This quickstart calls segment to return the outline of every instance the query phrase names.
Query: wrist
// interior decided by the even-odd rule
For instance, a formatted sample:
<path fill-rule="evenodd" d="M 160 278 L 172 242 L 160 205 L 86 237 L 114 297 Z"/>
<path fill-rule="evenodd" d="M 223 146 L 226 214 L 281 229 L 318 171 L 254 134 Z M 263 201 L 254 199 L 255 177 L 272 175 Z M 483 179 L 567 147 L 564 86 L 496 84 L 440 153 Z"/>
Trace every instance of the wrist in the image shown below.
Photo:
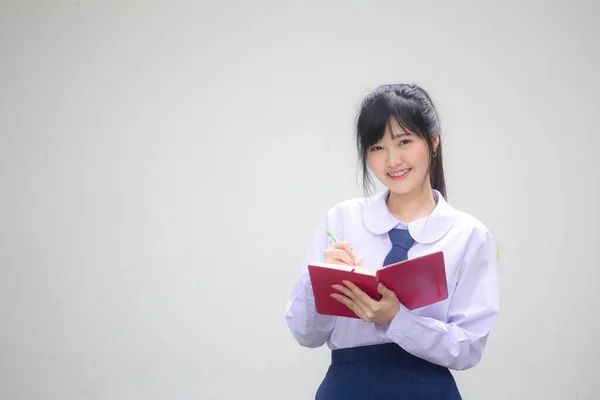
<path fill-rule="evenodd" d="M 397 305 L 396 305 L 391 309 L 389 314 L 387 316 L 384 323 L 387 325 L 391 324 L 391 323 L 394 319 L 402 310 L 402 306 L 399 304 Z"/>

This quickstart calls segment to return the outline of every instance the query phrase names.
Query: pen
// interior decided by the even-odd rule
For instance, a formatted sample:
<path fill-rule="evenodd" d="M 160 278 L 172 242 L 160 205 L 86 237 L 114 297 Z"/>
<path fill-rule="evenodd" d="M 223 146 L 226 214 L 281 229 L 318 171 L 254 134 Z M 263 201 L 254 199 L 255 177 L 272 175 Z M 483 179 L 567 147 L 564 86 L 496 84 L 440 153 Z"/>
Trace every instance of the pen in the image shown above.
<path fill-rule="evenodd" d="M 329 238 L 332 243 L 337 243 L 339 242 L 335 236 L 331 231 L 332 230 L 327 229 L 326 232 Z"/>
<path fill-rule="evenodd" d="M 335 236 L 331 231 L 330 229 L 327 229 L 326 232 L 328 236 L 329 241 L 333 243 L 339 243 L 338 239 Z M 355 264 L 353 265 L 358 265 L 358 258 L 354 259 Z M 351 251 L 354 251 L 354 247 L 351 245 L 350 244 Z M 354 271 L 353 269 L 352 273 Z"/>

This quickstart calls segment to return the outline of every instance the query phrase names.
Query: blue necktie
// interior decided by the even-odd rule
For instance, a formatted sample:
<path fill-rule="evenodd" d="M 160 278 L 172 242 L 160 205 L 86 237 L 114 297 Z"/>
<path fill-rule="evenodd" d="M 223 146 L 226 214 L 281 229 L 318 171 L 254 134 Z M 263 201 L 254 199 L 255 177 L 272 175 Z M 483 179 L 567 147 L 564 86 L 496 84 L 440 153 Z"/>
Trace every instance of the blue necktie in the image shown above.
<path fill-rule="evenodd" d="M 406 260 L 408 257 L 408 250 L 411 248 L 415 241 L 414 241 L 407 229 L 393 229 L 388 233 L 392 243 L 392 247 L 390 251 L 385 258 L 383 266 L 385 266 Z"/>

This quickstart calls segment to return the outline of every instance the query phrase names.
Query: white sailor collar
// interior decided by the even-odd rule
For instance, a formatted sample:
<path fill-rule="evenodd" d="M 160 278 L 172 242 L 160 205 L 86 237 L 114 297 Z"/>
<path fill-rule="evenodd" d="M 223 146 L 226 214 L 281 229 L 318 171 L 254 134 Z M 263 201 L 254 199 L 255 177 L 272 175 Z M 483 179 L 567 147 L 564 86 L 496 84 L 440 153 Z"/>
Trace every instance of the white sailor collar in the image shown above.
<path fill-rule="evenodd" d="M 439 191 L 433 190 L 434 197 L 438 202 L 429 216 L 407 224 L 409 232 L 416 242 L 424 244 L 432 243 L 442 238 L 450 229 L 459 213 L 447 203 Z M 371 201 L 366 201 L 364 212 L 364 221 L 368 230 L 375 234 L 386 234 L 398 224 L 398 220 L 392 216 L 387 206 L 386 201 L 390 190 L 377 194 Z"/>

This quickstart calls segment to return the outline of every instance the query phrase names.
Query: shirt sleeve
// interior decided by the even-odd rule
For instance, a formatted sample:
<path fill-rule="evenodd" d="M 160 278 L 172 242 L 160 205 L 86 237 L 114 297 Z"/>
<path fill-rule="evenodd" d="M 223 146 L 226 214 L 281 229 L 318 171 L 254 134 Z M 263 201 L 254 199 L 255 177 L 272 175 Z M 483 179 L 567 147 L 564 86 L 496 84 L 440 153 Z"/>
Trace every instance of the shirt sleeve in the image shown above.
<path fill-rule="evenodd" d="M 485 231 L 485 235 L 475 235 L 475 245 L 468 248 L 462 263 L 462 271 L 458 278 L 458 282 L 450 302 L 447 319 L 447 323 L 431 318 L 416 315 L 404 307 L 386 328 L 385 335 L 411 354 L 436 364 L 455 370 L 469 369 L 479 363 L 489 334 L 499 312 L 499 294 L 495 247 L 489 232 Z"/>
<path fill-rule="evenodd" d="M 302 270 L 298 279 L 293 287 L 287 303 L 286 312 L 286 318 L 287 324 L 292 334 L 299 344 L 306 347 L 313 348 L 319 347 L 325 344 L 328 340 L 335 325 L 336 316 L 323 315 L 316 313 L 315 301 L 307 265 L 312 261 L 324 261 L 324 257 L 323 253 L 328 246 L 328 242 L 326 234 L 327 224 L 327 219 L 325 216 L 319 226 L 305 260 Z"/>

